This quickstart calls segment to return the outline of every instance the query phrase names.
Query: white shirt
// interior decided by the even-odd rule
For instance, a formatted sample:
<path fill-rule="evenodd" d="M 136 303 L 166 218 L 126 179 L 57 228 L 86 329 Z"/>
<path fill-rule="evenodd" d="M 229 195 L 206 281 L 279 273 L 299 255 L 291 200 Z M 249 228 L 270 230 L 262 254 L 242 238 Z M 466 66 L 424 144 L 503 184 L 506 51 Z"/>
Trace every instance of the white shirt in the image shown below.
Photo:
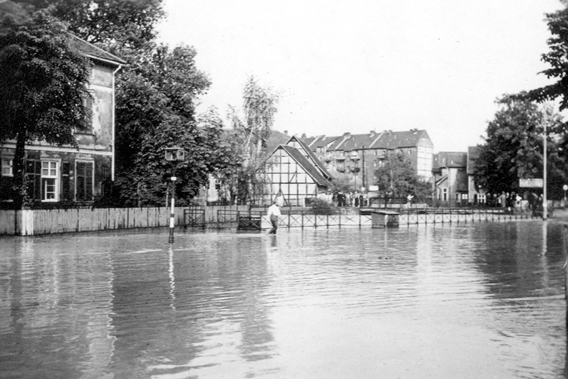
<path fill-rule="evenodd" d="M 268 208 L 267 215 L 269 218 L 271 215 L 280 216 L 281 216 L 281 213 L 279 208 L 275 203 Z"/>

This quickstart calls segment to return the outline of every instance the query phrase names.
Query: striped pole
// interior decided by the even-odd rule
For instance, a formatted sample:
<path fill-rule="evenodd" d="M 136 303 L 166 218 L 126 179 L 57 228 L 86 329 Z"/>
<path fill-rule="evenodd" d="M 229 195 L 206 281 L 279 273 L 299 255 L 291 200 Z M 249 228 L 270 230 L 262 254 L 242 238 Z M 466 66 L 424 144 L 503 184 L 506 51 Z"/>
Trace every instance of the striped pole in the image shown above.
<path fill-rule="evenodd" d="M 177 178 L 174 176 L 171 177 L 172 185 L 171 207 L 170 216 L 170 221 L 169 238 L 168 243 L 171 243 L 170 244 L 174 242 L 174 238 L 175 216 L 175 182 Z"/>

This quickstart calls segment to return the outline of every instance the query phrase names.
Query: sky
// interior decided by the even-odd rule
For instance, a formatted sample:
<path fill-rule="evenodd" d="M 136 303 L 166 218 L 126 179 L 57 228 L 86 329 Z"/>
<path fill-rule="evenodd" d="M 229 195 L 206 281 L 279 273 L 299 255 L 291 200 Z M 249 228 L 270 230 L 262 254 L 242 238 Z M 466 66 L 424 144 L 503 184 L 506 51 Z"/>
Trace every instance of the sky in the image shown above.
<path fill-rule="evenodd" d="M 269 87 L 280 95 L 273 129 L 290 134 L 338 136 L 344 133 L 363 134 L 371 131 L 425 129 L 433 142 L 435 151 L 467 151 L 467 147 L 482 143 L 488 123 L 498 109 L 495 100 L 503 95 L 536 88 L 555 82 L 538 73 L 549 67 L 540 58 L 548 51 L 547 40 L 550 36 L 544 15 L 563 8 L 559 0 L 311 0 L 164 0 L 165 20 L 159 25 L 160 41 L 174 47 L 181 44 L 194 47 L 197 51 L 196 64 L 213 82 L 208 92 L 199 98 L 199 113 L 214 105 L 224 117 L 230 105 L 241 109 L 243 88 L 248 78 L 253 75 L 260 85 Z"/>

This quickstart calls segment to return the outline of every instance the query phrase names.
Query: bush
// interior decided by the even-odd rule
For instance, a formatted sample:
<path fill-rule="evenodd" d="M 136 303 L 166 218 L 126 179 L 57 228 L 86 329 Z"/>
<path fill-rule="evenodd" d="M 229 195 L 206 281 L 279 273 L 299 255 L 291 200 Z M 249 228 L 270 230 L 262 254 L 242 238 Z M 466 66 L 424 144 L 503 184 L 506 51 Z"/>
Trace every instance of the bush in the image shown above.
<path fill-rule="evenodd" d="M 314 214 L 319 215 L 326 215 L 337 214 L 338 212 L 337 208 L 325 200 L 317 198 L 313 198 L 312 200 L 311 198 L 311 203 Z"/>

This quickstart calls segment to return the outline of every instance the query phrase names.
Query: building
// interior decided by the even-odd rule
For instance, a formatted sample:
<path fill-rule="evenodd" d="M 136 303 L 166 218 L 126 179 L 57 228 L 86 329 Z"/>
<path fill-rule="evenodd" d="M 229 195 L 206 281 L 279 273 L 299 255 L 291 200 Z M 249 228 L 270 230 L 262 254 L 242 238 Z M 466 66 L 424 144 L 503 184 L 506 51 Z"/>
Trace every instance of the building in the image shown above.
<path fill-rule="evenodd" d="M 309 200 L 317 197 L 328 192 L 330 188 L 331 175 L 327 170 L 324 165 L 301 139 L 293 136 L 284 144 L 278 145 L 269 155 L 264 165 L 265 191 L 263 202 L 267 203 L 281 196 L 285 205 L 294 206 L 302 206 L 309 205 Z"/>
<path fill-rule="evenodd" d="M 70 34 L 70 42 L 72 46 L 91 60 L 93 64 L 88 87 L 92 95 L 88 102 L 92 110 L 91 125 L 90 130 L 75 133 L 78 149 L 71 146 L 55 146 L 42 141 L 35 141 L 25 146 L 25 170 L 28 186 L 28 196 L 31 201 L 43 203 L 73 202 L 83 204 L 92 203 L 96 196 L 101 195 L 107 186 L 114 179 L 115 129 L 115 74 L 126 62 L 111 54 Z M 11 189 L 13 177 L 13 159 L 16 147 L 15 142 L 9 140 L 0 145 L 0 163 L 1 167 L 0 184 L 0 201 L 11 201 L 12 194 Z"/>
<path fill-rule="evenodd" d="M 469 179 L 467 170 L 468 164 L 468 154 L 463 152 L 439 152 L 433 156 L 432 170 L 435 188 L 434 189 L 436 205 L 440 205 L 457 206 L 455 205 L 465 206 L 470 202 L 469 195 Z"/>
<path fill-rule="evenodd" d="M 378 132 L 372 131 L 367 134 L 357 134 L 345 133 L 341 136 L 329 137 L 324 135 L 313 137 L 302 136 L 302 140 L 325 166 L 328 171 L 346 174 L 352 178 L 354 187 L 367 189 L 371 186 L 376 184 L 377 180 L 375 173 L 378 168 L 386 162 L 389 153 L 402 153 L 408 157 L 416 171 L 417 175 L 425 181 L 431 180 L 432 171 L 433 144 L 426 130 L 412 129 L 408 131 L 388 131 Z"/>
<path fill-rule="evenodd" d="M 470 203 L 476 205 L 483 205 L 487 203 L 487 197 L 485 192 L 481 189 L 477 190 L 474 179 L 475 165 L 475 161 L 479 155 L 479 149 L 476 145 L 475 147 L 468 147 L 467 158 L 467 165 L 468 187 L 468 194 Z"/>

